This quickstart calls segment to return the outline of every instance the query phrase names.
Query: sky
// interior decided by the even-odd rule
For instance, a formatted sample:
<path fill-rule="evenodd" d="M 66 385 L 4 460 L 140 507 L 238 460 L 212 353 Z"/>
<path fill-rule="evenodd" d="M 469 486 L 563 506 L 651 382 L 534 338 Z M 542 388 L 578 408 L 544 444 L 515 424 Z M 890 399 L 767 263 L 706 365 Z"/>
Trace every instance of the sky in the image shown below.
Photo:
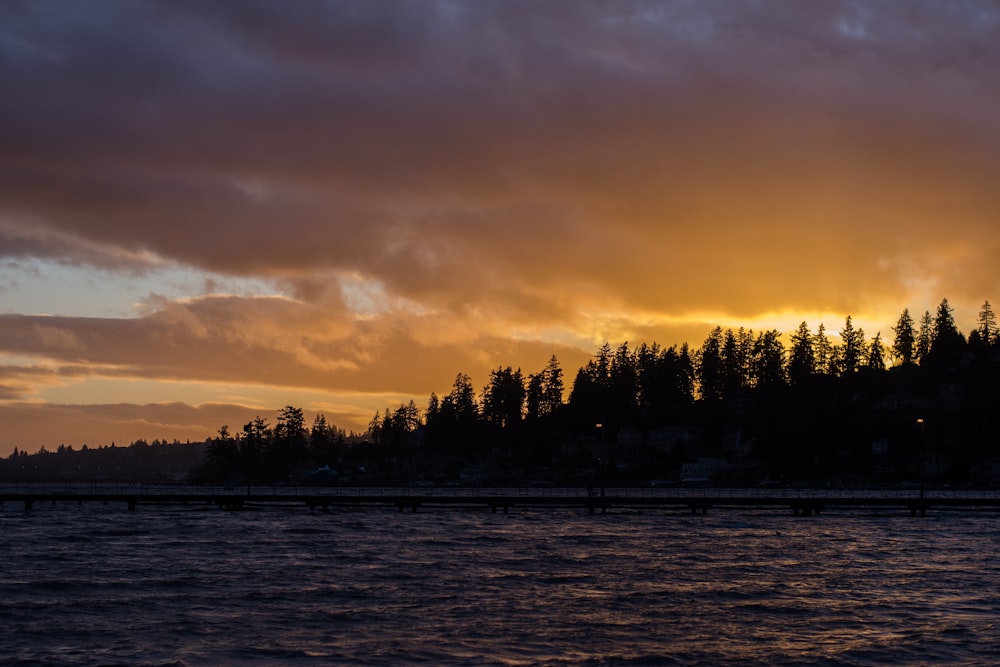
<path fill-rule="evenodd" d="M 348 430 L 362 431 L 376 410 L 447 393 L 457 373 L 468 373 L 478 389 L 501 364 L 537 373 L 555 353 L 569 380 L 603 341 L 699 345 L 714 325 L 791 331 L 801 322 L 839 332 L 845 317 L 887 341 L 903 307 L 918 315 L 948 298 L 961 330 L 970 331 L 982 302 L 1000 300 L 1000 9 L 995 2 L 805 2 L 367 1 L 13 0 L 0 3 L 0 454 L 145 439 L 200 440 L 292 404 Z"/>

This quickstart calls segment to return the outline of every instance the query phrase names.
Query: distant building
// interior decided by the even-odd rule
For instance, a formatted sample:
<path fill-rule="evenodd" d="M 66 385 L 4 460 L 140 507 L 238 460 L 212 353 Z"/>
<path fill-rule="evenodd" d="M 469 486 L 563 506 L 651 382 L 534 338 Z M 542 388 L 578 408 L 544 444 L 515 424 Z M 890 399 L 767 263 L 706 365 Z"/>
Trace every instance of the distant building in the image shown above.
<path fill-rule="evenodd" d="M 701 458 L 695 463 L 688 463 L 682 464 L 681 475 L 681 483 L 687 483 L 708 482 L 713 476 L 726 468 L 730 464 L 725 459 L 713 458 Z"/>
<path fill-rule="evenodd" d="M 684 425 L 679 426 L 667 426 L 652 430 L 649 434 L 647 444 L 652 448 L 665 453 L 669 454 L 679 445 L 686 445 L 701 438 L 701 429 Z"/>

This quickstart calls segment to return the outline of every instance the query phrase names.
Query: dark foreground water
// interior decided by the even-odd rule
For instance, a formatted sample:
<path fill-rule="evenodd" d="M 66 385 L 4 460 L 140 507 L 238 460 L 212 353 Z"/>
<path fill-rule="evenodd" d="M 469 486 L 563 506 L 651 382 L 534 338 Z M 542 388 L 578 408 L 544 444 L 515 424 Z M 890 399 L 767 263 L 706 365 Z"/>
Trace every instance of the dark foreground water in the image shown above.
<path fill-rule="evenodd" d="M 477 511 L 431 510 L 413 515 L 378 509 L 313 512 L 303 508 L 273 508 L 239 511 L 184 507 L 142 507 L 130 513 L 123 506 L 66 503 L 27 510 L 10 504 L 0 511 L 0 665 L 266 665 L 279 664 L 576 665 L 919 665 L 994 665 L 1000 658 L 1000 515 L 985 513 L 939 513 L 920 519 L 904 514 L 843 513 L 794 518 L 780 513 L 719 510 L 706 516 L 662 513 L 590 515 L 576 510 L 516 511 L 506 516 Z"/>

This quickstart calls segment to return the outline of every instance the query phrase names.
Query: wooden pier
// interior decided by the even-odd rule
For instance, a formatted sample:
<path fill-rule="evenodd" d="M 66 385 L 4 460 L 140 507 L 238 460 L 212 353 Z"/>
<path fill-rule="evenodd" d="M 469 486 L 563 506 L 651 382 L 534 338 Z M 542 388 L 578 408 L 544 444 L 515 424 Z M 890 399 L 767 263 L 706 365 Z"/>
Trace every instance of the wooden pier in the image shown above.
<path fill-rule="evenodd" d="M 600 496 L 581 489 L 434 489 L 380 488 L 376 489 L 295 487 L 234 490 L 221 488 L 134 486 L 107 489 L 18 485 L 12 488 L 0 484 L 0 506 L 11 504 L 27 510 L 57 503 L 99 503 L 120 505 L 134 511 L 138 506 L 201 505 L 231 510 L 267 507 L 300 507 L 324 511 L 334 508 L 386 508 L 404 512 L 448 508 L 508 513 L 514 509 L 578 509 L 593 514 L 604 514 L 610 511 L 661 511 L 699 514 L 732 509 L 774 511 L 805 517 L 844 511 L 868 511 L 907 512 L 913 516 L 924 516 L 933 511 L 1000 511 L 1000 492 L 992 491 L 924 494 L 874 491 L 829 493 L 820 491 L 767 492 L 751 489 L 659 492 L 642 489 L 616 489 Z"/>

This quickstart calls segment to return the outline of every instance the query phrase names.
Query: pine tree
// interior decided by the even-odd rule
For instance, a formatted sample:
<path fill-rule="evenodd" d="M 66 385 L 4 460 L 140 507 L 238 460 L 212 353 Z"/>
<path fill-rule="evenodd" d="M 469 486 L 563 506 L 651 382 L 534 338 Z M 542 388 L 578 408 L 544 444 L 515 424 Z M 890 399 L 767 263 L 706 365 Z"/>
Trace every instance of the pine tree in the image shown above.
<path fill-rule="evenodd" d="M 525 415 L 526 419 L 531 420 L 538 419 L 542 414 L 542 407 L 544 400 L 544 371 L 539 373 L 529 374 L 526 390 L 525 405 L 526 414 Z"/>
<path fill-rule="evenodd" d="M 563 373 L 557 357 L 553 354 L 542 374 L 542 388 L 540 411 L 542 415 L 552 414 L 562 405 L 564 392 Z"/>
<path fill-rule="evenodd" d="M 884 355 L 883 345 L 881 341 L 880 333 L 879 331 L 872 340 L 868 349 L 868 355 L 866 363 L 866 368 L 877 371 L 885 371 L 886 367 Z"/>
<path fill-rule="evenodd" d="M 491 372 L 489 384 L 482 391 L 481 410 L 482 416 L 485 422 L 499 428 L 507 428 L 519 423 L 522 417 L 526 392 L 522 374 L 520 369 L 514 370 L 509 365 L 505 368 L 498 368 Z"/>
<path fill-rule="evenodd" d="M 681 345 L 678 357 L 678 367 L 677 379 L 678 385 L 677 392 L 684 402 L 688 403 L 694 400 L 694 384 L 695 372 L 690 350 L 689 344 L 685 342 Z"/>
<path fill-rule="evenodd" d="M 916 351 L 916 337 L 914 331 L 914 323 L 909 313 L 908 309 L 905 308 L 893 330 L 895 333 L 895 337 L 892 348 L 892 352 L 894 357 L 899 360 L 902 365 L 908 365 L 914 363 Z"/>
<path fill-rule="evenodd" d="M 700 395 L 703 400 L 722 400 L 725 383 L 725 370 L 722 355 L 723 336 L 721 327 L 716 326 L 710 333 L 699 350 L 697 367 Z"/>
<path fill-rule="evenodd" d="M 638 400 L 638 376 L 636 371 L 635 360 L 628 347 L 628 343 L 624 342 L 618 347 L 612 360 L 611 373 L 611 399 L 615 405 L 617 416 L 624 419 L 629 413 L 633 412 Z"/>
<path fill-rule="evenodd" d="M 743 362 L 741 358 L 739 344 L 735 332 L 731 329 L 727 329 L 725 332 L 722 348 L 724 383 L 725 390 L 738 389 L 744 387 L 743 371 L 742 373 Z"/>
<path fill-rule="evenodd" d="M 754 349 L 754 387 L 771 388 L 785 385 L 785 350 L 780 338 L 780 333 L 776 330 L 769 330 L 761 333 L 755 342 Z"/>
<path fill-rule="evenodd" d="M 940 367 L 947 367 L 957 363 L 965 352 L 966 348 L 966 342 L 964 336 L 959 332 L 954 319 L 953 310 L 946 299 L 942 299 L 936 311 L 933 321 L 932 335 L 929 355 L 933 358 L 934 364 Z"/>
<path fill-rule="evenodd" d="M 428 402 L 428 406 L 425 412 L 426 420 L 428 424 L 438 419 L 440 415 L 440 400 L 436 393 L 432 392 L 429 397 Z"/>
<path fill-rule="evenodd" d="M 812 341 L 814 352 L 815 364 L 816 372 L 820 374 L 834 375 L 836 371 L 836 364 L 834 358 L 834 348 L 827 335 L 824 324 L 820 323 L 814 336 Z"/>
<path fill-rule="evenodd" d="M 928 311 L 925 311 L 920 320 L 916 343 L 916 359 L 922 363 L 926 358 L 930 352 L 932 344 L 934 326 L 932 317 Z"/>
<path fill-rule="evenodd" d="M 813 347 L 813 338 L 807 324 L 804 320 L 791 336 L 791 348 L 788 366 L 788 375 L 792 384 L 802 384 L 816 373 L 816 359 Z"/>
<path fill-rule="evenodd" d="M 374 443 L 379 444 L 382 432 L 382 419 L 380 411 L 376 411 L 374 415 L 368 423 L 368 433 Z"/>
<path fill-rule="evenodd" d="M 937 346 L 946 345 L 952 341 L 959 333 L 954 319 L 953 310 L 945 297 L 938 306 L 933 322 L 933 330 L 931 346 L 932 351 Z"/>
<path fill-rule="evenodd" d="M 334 446 L 338 439 L 337 429 L 327 422 L 326 418 L 322 413 L 318 413 L 314 419 L 309 435 L 309 450 L 314 460 L 318 463 L 328 463 L 334 450 Z"/>
<path fill-rule="evenodd" d="M 980 340 L 988 346 L 996 345 L 998 338 L 998 332 L 996 316 L 989 302 L 985 301 L 979 313 L 977 320 L 977 329 Z"/>
<path fill-rule="evenodd" d="M 846 319 L 844 328 L 839 332 L 842 340 L 841 371 L 844 376 L 848 376 L 854 373 L 858 369 L 861 364 L 864 347 L 864 333 L 862 329 L 853 327 L 852 317 L 849 314 Z"/>
<path fill-rule="evenodd" d="M 606 388 L 610 386 L 611 359 L 612 358 L 610 345 L 606 340 L 599 349 L 595 359 L 594 376 L 595 381 L 601 386 Z"/>
<path fill-rule="evenodd" d="M 451 391 L 441 401 L 439 411 L 442 418 L 446 421 L 464 426 L 468 426 L 475 423 L 478 418 L 478 410 L 475 393 L 470 376 L 460 372 L 456 377 Z"/>

